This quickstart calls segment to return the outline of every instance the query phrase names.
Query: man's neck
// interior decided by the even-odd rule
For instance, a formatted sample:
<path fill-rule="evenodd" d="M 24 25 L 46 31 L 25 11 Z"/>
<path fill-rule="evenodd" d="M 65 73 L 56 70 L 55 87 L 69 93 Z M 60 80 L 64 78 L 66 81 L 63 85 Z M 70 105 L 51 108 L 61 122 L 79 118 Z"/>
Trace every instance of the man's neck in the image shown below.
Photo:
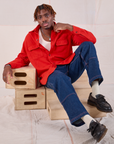
<path fill-rule="evenodd" d="M 43 39 L 47 41 L 51 41 L 51 32 L 53 28 L 54 27 L 47 29 L 42 29 L 41 27 L 41 32 Z"/>
<path fill-rule="evenodd" d="M 45 29 L 41 28 L 44 34 L 48 36 L 51 36 L 51 32 L 53 29 L 53 27 Z"/>

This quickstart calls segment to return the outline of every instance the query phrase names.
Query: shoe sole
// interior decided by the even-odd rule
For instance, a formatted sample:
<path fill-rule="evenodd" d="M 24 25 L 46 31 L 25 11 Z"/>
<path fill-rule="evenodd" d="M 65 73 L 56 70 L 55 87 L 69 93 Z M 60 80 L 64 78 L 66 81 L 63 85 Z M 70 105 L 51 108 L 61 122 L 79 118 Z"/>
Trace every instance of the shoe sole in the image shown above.
<path fill-rule="evenodd" d="M 108 129 L 105 127 L 104 131 L 97 141 L 98 142 L 100 142 L 106 134 Z"/>
<path fill-rule="evenodd" d="M 104 111 L 100 109 L 96 106 L 96 104 L 89 100 L 88 99 L 87 104 L 88 104 L 92 106 L 95 106 L 99 111 L 109 113 L 113 111 Z"/>

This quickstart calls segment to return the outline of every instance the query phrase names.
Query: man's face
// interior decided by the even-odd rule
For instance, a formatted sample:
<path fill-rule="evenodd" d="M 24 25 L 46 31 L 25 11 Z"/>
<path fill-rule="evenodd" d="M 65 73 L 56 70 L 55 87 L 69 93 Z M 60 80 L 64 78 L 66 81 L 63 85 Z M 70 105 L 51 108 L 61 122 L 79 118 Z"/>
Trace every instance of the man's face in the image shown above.
<path fill-rule="evenodd" d="M 54 21 L 54 16 L 48 11 L 44 9 L 43 9 L 39 12 L 41 13 L 37 13 L 37 20 L 40 25 L 43 29 L 47 29 L 51 28 L 54 24 L 53 19 Z"/>

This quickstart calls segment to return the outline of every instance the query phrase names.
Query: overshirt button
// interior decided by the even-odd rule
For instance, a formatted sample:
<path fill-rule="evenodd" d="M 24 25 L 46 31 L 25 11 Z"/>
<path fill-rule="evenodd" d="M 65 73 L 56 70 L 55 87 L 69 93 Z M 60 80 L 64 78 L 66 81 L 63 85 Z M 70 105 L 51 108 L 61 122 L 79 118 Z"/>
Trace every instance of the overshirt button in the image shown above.
<path fill-rule="evenodd" d="M 38 41 L 38 39 L 35 40 Z"/>
<path fill-rule="evenodd" d="M 48 55 L 51 56 L 51 54 Z"/>
<path fill-rule="evenodd" d="M 77 34 L 77 31 L 76 32 Z"/>

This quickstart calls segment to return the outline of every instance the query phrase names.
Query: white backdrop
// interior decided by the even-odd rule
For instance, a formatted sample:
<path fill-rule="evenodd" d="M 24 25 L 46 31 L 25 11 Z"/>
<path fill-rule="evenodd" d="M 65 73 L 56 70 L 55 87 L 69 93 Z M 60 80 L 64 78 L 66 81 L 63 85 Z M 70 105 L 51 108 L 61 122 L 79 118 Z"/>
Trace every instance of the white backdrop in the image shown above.
<path fill-rule="evenodd" d="M 2 75 L 4 64 L 12 60 L 17 56 L 21 49 L 23 41 L 25 37 L 28 32 L 36 27 L 37 23 L 34 22 L 33 15 L 35 9 L 37 5 L 44 3 L 51 4 L 54 9 L 57 13 L 56 18 L 56 22 L 60 22 L 72 24 L 86 29 L 91 31 L 95 35 L 97 39 L 97 43 L 95 44 L 99 60 L 102 73 L 104 77 L 104 81 L 100 87 L 101 93 L 105 95 L 107 100 L 112 106 L 114 111 L 114 108 L 114 52 L 114 0 L 0 0 L 0 144 L 15 144 L 19 143 L 24 144 L 70 144 L 97 144 L 92 138 L 86 131 L 87 127 L 85 126 L 77 128 L 71 125 L 68 120 L 63 120 L 51 121 L 46 110 L 39 110 L 15 111 L 14 105 L 15 91 L 10 89 L 5 89 L 5 85 L 2 79 Z M 108 129 L 108 131 L 105 137 L 99 144 L 114 144 L 114 112 L 110 114 L 103 118 L 100 118 L 100 122 L 106 125 Z"/>
<path fill-rule="evenodd" d="M 60 22 L 72 24 L 86 29 L 91 31 L 96 37 L 97 39 L 97 43 L 95 44 L 97 51 L 101 69 L 104 79 L 103 85 L 107 84 L 113 86 L 114 86 L 114 75 L 113 77 L 114 69 L 114 63 L 113 65 L 114 59 L 114 10 L 113 8 L 114 4 L 114 0 L 0 0 L 0 77 L 0 88 L 4 88 L 4 83 L 2 80 L 2 75 L 4 64 L 14 59 L 20 51 L 22 46 L 23 41 L 27 33 L 34 28 L 37 24 L 37 22 L 34 22 L 33 15 L 35 9 L 37 5 L 39 5 L 43 3 L 51 4 L 54 9 L 57 13 L 56 18 L 56 22 Z"/>

